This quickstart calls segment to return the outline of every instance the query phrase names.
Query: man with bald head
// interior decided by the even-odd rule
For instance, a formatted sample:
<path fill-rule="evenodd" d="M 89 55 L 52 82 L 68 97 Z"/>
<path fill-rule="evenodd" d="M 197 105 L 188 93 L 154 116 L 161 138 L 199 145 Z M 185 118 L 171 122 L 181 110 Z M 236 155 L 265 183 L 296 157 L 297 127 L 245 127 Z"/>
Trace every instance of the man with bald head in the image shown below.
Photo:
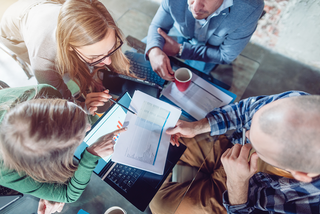
<path fill-rule="evenodd" d="M 216 64 L 229 64 L 237 57 L 247 44 L 256 28 L 258 20 L 263 10 L 264 4 L 264 0 L 172 0 L 162 0 L 161 4 L 149 28 L 147 40 L 146 55 L 149 60 L 154 71 L 158 73 L 162 78 L 171 81 L 174 79 L 172 70 L 168 56 L 177 56 L 182 59 L 191 60 L 197 60 L 191 62 L 194 67 L 203 72 L 208 74 Z M 170 29 L 169 35 L 179 37 L 178 41 L 167 35 Z"/>
<path fill-rule="evenodd" d="M 188 211 L 198 209 L 200 213 L 210 213 L 210 209 L 215 213 L 319 213 L 320 205 L 320 147 L 320 96 L 297 91 L 290 91 L 275 95 L 252 97 L 230 105 L 215 109 L 203 119 L 195 122 L 178 121 L 176 127 L 166 132 L 172 135 L 171 144 L 179 146 L 179 141 L 187 145 L 187 159 L 182 158 L 183 164 L 195 166 L 190 157 L 200 157 L 209 141 L 197 142 L 197 147 L 190 143 L 193 137 L 198 138 L 206 132 L 210 132 L 211 136 L 220 135 L 219 139 L 215 142 L 212 151 L 203 158 L 205 169 L 211 160 L 215 160 L 211 172 L 207 172 L 211 178 L 210 182 L 200 179 L 191 186 L 177 209 L 182 211 L 186 206 Z M 150 207 L 156 210 L 158 205 L 164 206 L 171 194 L 178 195 L 175 191 L 186 191 L 181 187 L 182 183 L 166 182 L 157 194 Z M 228 138 L 233 145 L 227 146 L 228 142 L 221 143 L 223 134 L 230 130 L 236 130 Z M 227 210 L 222 210 L 219 203 L 212 204 L 212 200 L 219 202 L 218 196 L 222 198 L 221 203 Z M 206 189 L 213 189 L 212 196 L 206 192 Z M 219 196 L 217 190 L 224 193 Z M 201 200 L 195 196 L 199 194 Z"/>

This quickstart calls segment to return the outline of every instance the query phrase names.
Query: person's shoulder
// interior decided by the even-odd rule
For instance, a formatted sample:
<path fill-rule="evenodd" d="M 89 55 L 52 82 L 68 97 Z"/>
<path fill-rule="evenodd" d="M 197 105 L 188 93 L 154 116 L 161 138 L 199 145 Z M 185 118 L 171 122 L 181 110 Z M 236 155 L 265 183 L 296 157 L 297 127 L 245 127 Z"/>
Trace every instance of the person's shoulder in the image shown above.
<path fill-rule="evenodd" d="M 264 7 L 264 0 L 235 0 L 237 1 L 233 1 L 233 5 L 237 8 L 255 8 L 253 9 L 262 8 Z"/>
<path fill-rule="evenodd" d="M 188 4 L 188 1 L 186 0 L 161 0 L 164 2 L 173 3 L 184 4 Z"/>
<path fill-rule="evenodd" d="M 287 91 L 277 94 L 273 95 L 273 96 L 281 98 L 291 97 L 298 96 L 310 95 L 309 93 L 302 91 L 290 90 L 292 91 Z"/>
<path fill-rule="evenodd" d="M 165 3 L 171 7 L 184 6 L 188 4 L 188 1 L 186 0 L 163 0 L 162 3 Z M 174 9 L 176 9 L 175 7 Z"/>
<path fill-rule="evenodd" d="M 36 95 L 37 97 L 54 98 L 62 98 L 62 96 L 60 92 L 54 87 L 50 85 L 46 84 L 41 84 L 37 85 L 37 95 Z"/>
<path fill-rule="evenodd" d="M 62 98 L 62 97 L 59 91 L 52 86 L 47 84 L 40 84 L 33 86 L 29 86 L 17 87 L 7 88 L 0 90 L 0 100 L 4 100 L 7 101 L 7 99 L 12 99 L 23 98 L 22 101 L 28 100 L 28 99 L 44 97 L 49 98 Z"/>

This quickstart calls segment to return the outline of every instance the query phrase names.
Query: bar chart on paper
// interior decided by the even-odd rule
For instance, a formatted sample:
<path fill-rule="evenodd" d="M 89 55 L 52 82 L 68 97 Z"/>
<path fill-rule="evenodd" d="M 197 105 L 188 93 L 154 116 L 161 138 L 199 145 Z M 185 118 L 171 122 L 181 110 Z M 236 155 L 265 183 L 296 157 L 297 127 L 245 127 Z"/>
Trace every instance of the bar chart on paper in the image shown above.
<path fill-rule="evenodd" d="M 133 137 L 129 147 L 127 149 L 125 155 L 129 158 L 135 159 L 142 162 L 153 165 L 155 162 L 161 140 L 161 136 L 165 125 L 170 114 L 168 110 L 162 108 L 154 104 L 144 101 L 141 108 L 138 112 L 138 115 L 135 122 L 135 128 Z"/>
<path fill-rule="evenodd" d="M 86 148 L 87 147 L 98 141 L 99 138 L 105 135 L 123 127 L 123 123 L 125 119 L 126 115 L 126 114 L 123 109 L 119 106 L 115 106 L 107 112 L 107 114 L 102 117 L 97 125 L 95 125 L 92 129 L 86 136 L 75 152 L 75 155 L 79 160 L 82 153 Z M 95 171 L 98 175 L 105 165 L 105 164 L 109 162 L 111 158 L 111 155 L 101 158 L 100 160 L 94 171 Z M 117 142 L 119 138 L 120 134 L 113 136 L 114 143 L 115 142 Z M 115 146 L 116 148 L 116 143 Z"/>
<path fill-rule="evenodd" d="M 112 156 L 112 161 L 130 166 L 157 174 L 162 175 L 164 171 L 170 143 L 170 135 L 166 134 L 167 129 L 175 126 L 181 114 L 181 110 L 180 109 L 162 101 L 140 91 L 135 91 L 131 102 L 129 108 L 137 113 L 135 114 L 127 113 L 123 126 L 127 127 L 127 131 L 123 132 L 119 138 L 113 155 Z"/>

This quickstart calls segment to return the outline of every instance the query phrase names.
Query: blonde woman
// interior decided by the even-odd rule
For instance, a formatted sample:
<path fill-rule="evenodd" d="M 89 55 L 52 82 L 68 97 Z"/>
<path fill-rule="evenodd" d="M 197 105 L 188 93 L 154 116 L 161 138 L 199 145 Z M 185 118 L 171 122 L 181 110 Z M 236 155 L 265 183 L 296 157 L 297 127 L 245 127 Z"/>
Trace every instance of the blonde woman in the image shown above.
<path fill-rule="evenodd" d="M 41 198 L 39 206 L 39 213 L 48 213 L 55 212 L 55 210 L 48 210 L 50 205 L 47 201 L 61 202 L 52 204 L 53 207 L 55 204 L 57 209 L 65 203 L 74 202 L 79 198 L 89 181 L 92 173 L 100 158 L 107 156 L 113 153 L 113 145 L 112 137 L 126 130 L 124 129 L 107 134 L 99 139 L 82 153 L 82 158 L 78 164 L 73 163 L 73 156 L 76 149 L 82 142 L 86 132 L 90 127 L 87 120 L 87 115 L 83 109 L 73 103 L 63 99 L 51 98 L 61 96 L 52 86 L 46 85 L 38 85 L 36 89 L 32 87 L 14 88 L 4 89 L 0 90 L 0 102 L 1 106 L 0 117 L 0 185 L 10 188 L 25 194 L 29 194 Z M 38 99 L 42 97 L 50 98 L 48 99 Z M 48 211 L 44 212 L 46 206 Z"/>
<path fill-rule="evenodd" d="M 129 62 L 121 51 L 121 46 L 123 42 L 122 34 L 108 11 L 102 3 L 97 0 L 20 0 L 8 8 L 2 18 L 1 25 L 1 41 L 5 45 L 31 66 L 39 83 L 47 83 L 57 88 L 64 98 L 71 100 L 73 99 L 72 95 L 66 84 L 70 79 L 75 81 L 78 85 L 81 93 L 87 100 L 81 105 L 87 108 L 92 114 L 97 108 L 97 106 L 102 106 L 111 96 L 104 89 L 99 78 L 98 70 L 102 67 L 106 67 L 119 73 L 130 75 L 129 68 Z"/>

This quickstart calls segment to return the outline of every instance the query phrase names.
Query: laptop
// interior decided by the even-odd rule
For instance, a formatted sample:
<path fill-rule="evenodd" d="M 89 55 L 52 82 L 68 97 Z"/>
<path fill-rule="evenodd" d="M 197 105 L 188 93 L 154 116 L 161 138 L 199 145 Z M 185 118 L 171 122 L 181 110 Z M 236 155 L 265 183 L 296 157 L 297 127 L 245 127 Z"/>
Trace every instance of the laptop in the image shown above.
<path fill-rule="evenodd" d="M 230 86 L 214 78 L 210 75 L 208 75 L 187 64 L 182 60 L 176 57 L 170 56 L 169 57 L 171 66 L 173 70 L 177 70 L 178 68 L 183 67 L 187 68 L 191 71 L 210 83 L 212 83 L 221 87 L 229 91 L 230 87 Z M 129 35 L 126 38 L 128 46 L 132 47 L 135 51 L 131 52 L 130 53 L 129 51 L 130 55 L 134 55 L 134 57 L 128 57 L 127 52 L 126 50 L 126 54 L 129 59 L 133 59 L 133 61 L 138 61 L 139 64 L 142 63 L 148 64 L 142 61 L 145 61 L 144 55 L 146 47 L 146 37 L 141 41 Z"/>
<path fill-rule="evenodd" d="M 112 94 L 119 96 L 126 92 L 128 92 L 132 97 L 135 90 L 139 90 L 154 97 L 159 98 L 161 90 L 166 83 L 166 81 L 160 77 L 157 73 L 153 71 L 150 62 L 145 59 L 143 54 L 132 52 L 126 51 L 125 54 L 130 62 L 130 71 L 135 74 L 138 78 L 128 76 L 116 73 L 109 70 L 104 70 L 103 85 L 108 89 L 109 89 Z"/>
<path fill-rule="evenodd" d="M 23 196 L 23 194 L 5 187 L 1 186 L 0 187 L 0 211 L 4 211 L 3 212 L 8 209 L 9 209 L 9 206 L 12 205 Z"/>
<path fill-rule="evenodd" d="M 138 78 L 131 77 L 113 72 L 108 70 L 104 71 L 103 85 L 113 94 L 119 96 L 127 91 L 132 97 L 135 90 L 139 90 L 154 97 L 159 98 L 162 89 L 167 82 L 163 79 L 155 72 L 152 69 L 150 62 L 145 60 L 144 54 L 139 53 L 135 52 L 126 51 L 125 54 L 130 61 L 130 69 Z M 192 67 L 175 57 L 169 57 L 172 69 L 176 70 L 181 67 L 187 68 L 205 80 L 212 84 L 212 83 L 221 87 L 229 91 L 230 86 L 214 78 L 210 75 L 205 74 Z"/>
<path fill-rule="evenodd" d="M 127 166 L 122 164 L 116 163 L 111 160 L 111 156 L 100 159 L 94 171 L 99 177 L 107 183 L 131 203 L 140 210 L 144 211 L 172 169 L 186 149 L 185 145 L 181 145 L 178 147 L 173 147 L 170 143 L 164 173 L 163 175 L 159 175 L 142 170 Z M 113 104 L 100 118 L 92 127 L 90 131 L 86 135 L 82 144 L 77 149 L 74 156 L 78 159 L 81 159 L 81 154 L 87 146 L 93 144 L 99 137 L 122 127 L 126 116 L 127 110 L 116 104 Z M 131 96 L 127 92 L 118 98 L 118 102 L 123 105 L 129 107 L 131 100 Z M 117 141 L 119 135 L 114 137 L 114 140 Z"/>

